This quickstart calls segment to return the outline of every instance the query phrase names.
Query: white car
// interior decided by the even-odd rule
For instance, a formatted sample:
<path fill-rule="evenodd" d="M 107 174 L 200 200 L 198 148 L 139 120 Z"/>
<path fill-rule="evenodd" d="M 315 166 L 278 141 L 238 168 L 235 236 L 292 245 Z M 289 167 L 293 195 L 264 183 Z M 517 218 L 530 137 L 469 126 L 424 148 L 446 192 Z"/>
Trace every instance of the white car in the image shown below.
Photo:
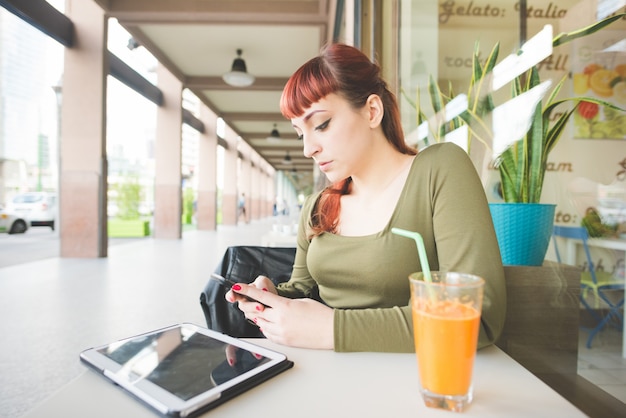
<path fill-rule="evenodd" d="M 6 232 L 12 234 L 23 233 L 27 231 L 28 227 L 28 223 L 25 219 L 14 213 L 9 212 L 6 209 L 0 208 L 0 233 Z"/>
<path fill-rule="evenodd" d="M 19 194 L 12 198 L 7 204 L 7 210 L 27 220 L 29 226 L 47 226 L 54 230 L 55 226 L 55 221 L 57 213 L 57 200 L 55 194 L 46 192 L 29 192 Z"/>

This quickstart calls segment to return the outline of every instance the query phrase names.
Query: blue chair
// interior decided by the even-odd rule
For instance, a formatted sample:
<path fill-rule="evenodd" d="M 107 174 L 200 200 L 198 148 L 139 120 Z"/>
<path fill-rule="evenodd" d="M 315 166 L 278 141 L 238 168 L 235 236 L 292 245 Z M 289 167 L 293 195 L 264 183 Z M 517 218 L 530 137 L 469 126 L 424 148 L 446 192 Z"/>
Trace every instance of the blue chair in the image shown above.
<path fill-rule="evenodd" d="M 581 285 L 582 291 L 580 297 L 582 303 L 587 310 L 597 322 L 596 326 L 590 330 L 590 333 L 586 343 L 587 348 L 591 348 L 591 344 L 595 335 L 609 323 L 612 323 L 617 329 L 622 330 L 623 317 L 622 310 L 624 303 L 624 284 L 623 280 L 616 278 L 610 273 L 595 270 L 588 245 L 587 241 L 589 237 L 587 230 L 583 227 L 554 226 L 553 239 L 557 259 L 560 264 L 561 260 L 556 237 L 561 237 L 579 241 L 582 243 L 587 262 L 588 271 L 582 272 L 581 279 Z M 607 314 L 603 317 L 598 314 L 601 300 L 607 304 L 608 308 Z M 615 293 L 622 291 L 621 299 L 613 300 L 606 295 L 608 291 Z M 594 297 L 594 309 L 590 306 L 586 298 L 591 291 Z"/>

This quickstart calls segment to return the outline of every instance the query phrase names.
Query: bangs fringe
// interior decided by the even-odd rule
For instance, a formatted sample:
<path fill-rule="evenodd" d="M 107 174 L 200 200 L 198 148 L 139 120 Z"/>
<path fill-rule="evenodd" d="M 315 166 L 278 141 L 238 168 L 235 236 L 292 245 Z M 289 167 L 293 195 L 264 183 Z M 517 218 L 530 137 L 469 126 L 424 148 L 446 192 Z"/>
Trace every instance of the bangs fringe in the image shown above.
<path fill-rule="evenodd" d="M 330 70 L 319 57 L 313 59 L 298 69 L 289 80 L 285 86 L 280 101 L 280 110 L 284 117 L 288 119 L 292 119 L 301 116 L 307 108 L 329 94 L 338 91 L 338 84 L 335 77 Z"/>

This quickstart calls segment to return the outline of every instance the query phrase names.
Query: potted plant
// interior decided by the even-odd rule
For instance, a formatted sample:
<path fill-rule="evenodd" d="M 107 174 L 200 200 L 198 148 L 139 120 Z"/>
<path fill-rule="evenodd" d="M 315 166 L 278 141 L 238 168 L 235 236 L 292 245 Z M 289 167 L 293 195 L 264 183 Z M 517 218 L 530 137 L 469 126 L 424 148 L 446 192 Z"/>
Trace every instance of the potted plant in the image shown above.
<path fill-rule="evenodd" d="M 546 100 L 542 100 L 543 94 L 533 103 L 528 128 L 522 136 L 508 138 L 507 146 L 498 146 L 502 151 L 494 151 L 493 164 L 499 171 L 504 203 L 489 204 L 504 264 L 517 265 L 542 265 L 552 232 L 555 205 L 540 203 L 548 156 L 561 137 L 568 120 L 580 106 L 605 106 L 619 111 L 623 110 L 605 101 L 590 97 L 557 98 L 567 77 L 563 77 L 548 95 Z M 487 119 L 491 118 L 495 105 L 490 91 L 493 71 L 498 59 L 499 44 L 496 44 L 482 65 L 479 59 L 479 49 L 477 44 L 473 54 L 473 69 L 467 95 L 456 95 L 449 86 L 447 95 L 443 93 L 431 75 L 428 87 L 430 102 L 435 115 L 429 121 L 420 105 L 419 94 L 415 102 L 410 101 L 417 111 L 418 124 L 422 129 L 421 138 L 427 146 L 430 141 L 439 142 L 452 132 L 461 128 L 466 129 L 465 150 L 472 155 L 472 139 L 487 145 L 493 137 L 495 149 L 496 142 Z M 546 83 L 541 82 L 537 66 L 533 65 L 529 70 L 513 79 L 511 83 L 511 94 L 513 99 L 531 95 L 542 89 L 547 92 Z M 570 33 L 561 33 L 552 39 L 553 47 L 596 32 L 626 15 L 621 14 L 606 18 L 594 24 Z M 446 106 L 458 99 L 467 100 L 467 109 L 459 114 L 446 117 Z M 571 105 L 551 123 L 551 118 L 556 108 L 563 108 L 567 104 Z M 431 133 L 424 138 L 426 124 Z M 514 243 L 509 247 L 506 242 L 509 237 Z M 536 212 L 541 213 L 534 218 Z"/>

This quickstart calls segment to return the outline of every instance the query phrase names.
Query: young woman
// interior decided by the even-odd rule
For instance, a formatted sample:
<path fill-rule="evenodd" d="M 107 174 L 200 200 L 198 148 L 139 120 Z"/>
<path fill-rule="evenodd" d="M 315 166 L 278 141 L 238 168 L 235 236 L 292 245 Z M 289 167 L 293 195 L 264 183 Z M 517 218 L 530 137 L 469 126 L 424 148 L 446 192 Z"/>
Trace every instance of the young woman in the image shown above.
<path fill-rule="evenodd" d="M 285 86 L 281 99 L 281 110 L 303 140 L 305 156 L 313 159 L 332 185 L 308 198 L 303 206 L 299 227 L 296 256 L 291 279 L 275 288 L 267 277 L 260 276 L 251 285 L 237 284 L 225 297 L 231 302 L 237 302 L 246 316 L 257 324 L 268 339 L 286 345 L 342 351 L 414 352 L 408 275 L 421 270 L 415 243 L 390 232 L 393 227 L 419 232 L 423 237 L 431 270 L 466 272 L 478 275 L 486 280 L 479 343 L 479 347 L 493 343 L 500 334 L 505 316 L 506 296 L 502 263 L 484 191 L 474 167 L 464 151 L 452 143 L 432 145 L 419 153 L 405 144 L 396 99 L 381 78 L 379 67 L 357 49 L 343 44 L 332 44 L 294 73 Z M 323 304 L 311 298 L 318 289 Z M 246 302 L 243 295 L 247 295 L 263 303 Z"/>

